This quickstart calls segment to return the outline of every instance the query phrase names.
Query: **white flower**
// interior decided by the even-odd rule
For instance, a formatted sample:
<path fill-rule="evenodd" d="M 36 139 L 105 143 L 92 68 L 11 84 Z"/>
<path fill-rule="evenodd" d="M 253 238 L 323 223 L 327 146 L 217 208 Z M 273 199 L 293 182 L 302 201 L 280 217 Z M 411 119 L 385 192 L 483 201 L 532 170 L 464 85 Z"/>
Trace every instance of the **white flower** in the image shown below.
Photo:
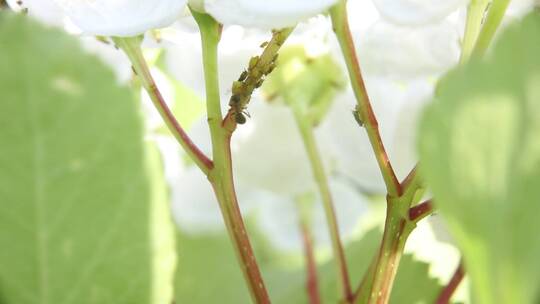
<path fill-rule="evenodd" d="M 276 249 L 285 252 L 298 252 L 303 250 L 303 244 L 302 235 L 300 229 L 300 218 L 299 209 L 293 198 L 285 196 L 276 195 L 275 193 L 261 193 L 260 200 L 260 207 L 257 213 L 257 222 L 261 228 L 261 232 L 269 239 Z M 335 181 L 331 181 L 330 186 L 332 193 L 341 239 L 344 243 L 352 238 L 358 227 L 363 215 L 367 214 L 368 210 L 368 202 L 367 198 L 356 191 L 346 183 Z M 326 218 L 323 206 L 319 195 L 310 207 L 310 228 L 316 249 L 329 249 L 331 244 Z"/>
<path fill-rule="evenodd" d="M 405 125 L 400 125 L 401 117 L 408 117 L 416 113 L 419 104 L 429 99 L 432 93 L 433 85 L 425 80 L 413 80 L 408 82 L 398 82 L 385 78 L 366 78 L 366 85 L 379 125 L 381 136 L 397 175 L 401 179 L 411 170 L 417 160 L 414 148 L 415 120 L 409 122 Z M 337 99 L 327 119 L 321 124 L 321 146 L 326 146 L 332 149 L 332 162 L 335 166 L 334 170 L 339 174 L 353 181 L 364 191 L 370 193 L 385 193 L 385 186 L 371 146 L 365 131 L 357 124 L 351 112 L 354 108 L 355 99 L 351 89 Z M 405 134 L 409 136 L 400 136 Z"/>
<path fill-rule="evenodd" d="M 248 122 L 249 129 L 241 126 L 233 138 L 233 145 L 238 148 L 233 151 L 235 170 L 238 182 L 247 186 L 266 190 L 281 195 L 295 196 L 300 195 L 315 189 L 313 179 L 312 171 L 302 139 L 297 127 L 291 110 L 283 104 L 268 104 L 261 100 L 254 99 L 251 103 L 249 109 L 252 118 Z"/>
<path fill-rule="evenodd" d="M 174 22 L 182 13 L 185 8 L 186 0 L 74 0 L 54 0 L 64 12 L 67 17 L 85 34 L 93 35 L 126 37 L 139 35 L 149 30 L 167 26 Z"/>
<path fill-rule="evenodd" d="M 263 29 L 269 29 L 282 28 L 292 26 L 299 22 L 321 13 L 337 2 L 337 0 L 270 0 L 204 0 L 204 10 L 223 24 L 235 24 L 250 27 L 255 27 Z"/>
<path fill-rule="evenodd" d="M 402 25 L 420 25 L 440 21 L 461 6 L 466 4 L 469 0 L 441 0 L 437 1 L 429 0 L 373 0 L 381 15 L 386 19 L 394 23 Z"/>
<path fill-rule="evenodd" d="M 397 26 L 388 22 L 380 21 L 373 24 L 367 31 L 353 35 L 359 46 L 358 50 L 364 75 L 368 76 L 389 77 L 396 79 L 408 79 L 420 76 L 437 76 L 443 74 L 458 62 L 460 52 L 459 39 L 459 33 L 455 26 L 449 22 L 444 21 L 420 27 L 409 27 Z"/>
<path fill-rule="evenodd" d="M 174 78 L 191 88 L 200 96 L 205 99 L 205 91 L 204 72 L 202 59 L 201 40 L 199 32 L 186 25 L 182 25 L 167 29 L 163 34 L 163 39 L 173 43 L 166 46 L 165 53 L 165 59 L 167 70 Z M 263 34 L 257 31 L 249 31 L 238 26 L 228 26 L 223 29 L 218 52 L 220 92 L 224 112 L 228 107 L 228 100 L 231 95 L 231 85 L 239 76 L 247 66 L 251 57 L 260 54 L 262 50 L 259 45 L 270 38 L 270 33 Z"/>

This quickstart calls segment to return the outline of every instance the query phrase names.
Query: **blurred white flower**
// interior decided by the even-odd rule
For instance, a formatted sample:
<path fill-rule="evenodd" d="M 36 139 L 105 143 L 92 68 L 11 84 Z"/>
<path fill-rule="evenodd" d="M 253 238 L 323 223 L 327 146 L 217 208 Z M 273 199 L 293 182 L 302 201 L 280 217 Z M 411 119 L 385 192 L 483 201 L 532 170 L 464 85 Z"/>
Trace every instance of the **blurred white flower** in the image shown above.
<path fill-rule="evenodd" d="M 401 25 L 424 25 L 429 23 L 438 22 L 460 7 L 468 3 L 469 0 L 446 0 L 442 1 L 422 0 L 373 0 L 382 17 L 393 23 Z"/>
<path fill-rule="evenodd" d="M 531 11 L 535 8 L 535 5 L 539 5 L 540 3 L 538 0 L 511 0 L 506 12 L 505 19 L 503 19 L 503 24 L 509 21 L 513 21 L 514 19 L 523 17 L 523 16 Z"/>
<path fill-rule="evenodd" d="M 297 0 L 293 1 L 287 0 L 274 0 L 270 1 L 264 0 L 204 0 L 204 10 L 222 23 L 226 25 L 234 24 L 249 27 L 255 27 L 263 29 L 274 29 L 292 26 L 311 17 L 323 12 L 338 1 L 336 0 Z"/>
<path fill-rule="evenodd" d="M 405 125 L 400 124 L 401 117 L 407 117 L 416 113 L 419 104 L 430 99 L 433 89 L 433 84 L 425 80 L 413 80 L 407 83 L 379 77 L 366 79 L 366 84 L 374 110 L 378 120 L 380 132 L 393 166 L 399 178 L 403 178 L 412 168 L 417 160 L 416 153 L 412 152 L 402 155 L 403 151 L 414 151 L 415 143 L 410 137 L 404 137 L 399 136 L 404 132 L 415 134 L 415 120 Z M 331 149 L 332 163 L 336 172 L 355 182 L 364 191 L 370 193 L 385 193 L 385 186 L 366 132 L 357 124 L 351 112 L 354 108 L 355 100 L 353 93 L 350 89 L 336 100 L 327 118 L 321 125 L 320 144 Z"/>
<path fill-rule="evenodd" d="M 261 199 L 260 206 L 257 213 L 257 222 L 261 228 L 261 232 L 267 237 L 276 248 L 284 252 L 301 252 L 303 249 L 303 242 L 300 227 L 300 216 L 297 204 L 292 197 L 276 195 L 275 193 L 261 193 Z M 345 183 L 331 180 L 330 184 L 340 232 L 341 240 L 345 242 L 351 238 L 358 227 L 360 219 L 365 215 L 368 209 L 368 199 Z M 316 249 L 330 249 L 331 243 L 328 230 L 325 213 L 319 195 L 311 206 L 310 213 L 311 220 L 310 227 L 314 243 Z"/>
<path fill-rule="evenodd" d="M 184 170 L 179 177 L 171 181 L 171 195 L 173 218 L 182 231 L 187 233 L 194 234 L 215 233 L 225 229 L 224 223 L 220 212 L 218 203 L 213 192 L 211 185 L 199 168 L 192 166 Z"/>
<path fill-rule="evenodd" d="M 191 234 L 200 234 L 217 233 L 225 230 L 225 227 L 219 205 L 214 193 L 212 187 L 207 178 L 196 166 L 191 166 L 186 168 L 177 170 L 175 174 L 168 173 L 168 176 L 174 177 L 168 180 L 171 188 L 171 197 L 173 218 L 178 226 L 183 232 Z M 240 185 L 237 190 L 241 211 L 244 218 L 248 217 L 259 205 L 261 196 L 258 194 L 256 189 L 247 189 Z M 168 157 L 166 165 L 172 165 L 171 158 Z"/>
<path fill-rule="evenodd" d="M 399 26 L 383 21 L 378 21 L 364 32 L 356 32 L 354 37 L 358 44 L 359 57 L 361 61 L 364 75 L 368 76 L 387 77 L 401 79 L 408 79 L 419 76 L 432 77 L 443 74 L 458 62 L 460 52 L 459 39 L 459 33 L 453 24 L 445 21 L 420 27 L 407 27 Z"/>
<path fill-rule="evenodd" d="M 129 0 L 54 0 L 63 11 L 68 18 L 81 30 L 83 34 L 107 36 L 118 36 L 123 37 L 140 35 L 149 30 L 164 27 L 173 23 L 182 13 L 185 8 L 186 0 L 141 0 L 137 1 Z"/>
<path fill-rule="evenodd" d="M 247 129 L 243 131 L 248 135 L 233 136 L 234 144 L 237 148 L 233 155 L 235 171 L 238 182 L 250 187 L 262 189 L 281 195 L 292 197 L 308 192 L 315 189 L 311 169 L 303 143 L 292 113 L 290 109 L 284 105 L 278 104 L 268 104 L 260 100 L 253 100 L 249 108 L 252 118 L 248 122 L 251 130 Z"/>
<path fill-rule="evenodd" d="M 270 33 L 265 33 L 247 30 L 238 26 L 227 26 L 223 30 L 218 52 L 219 75 L 220 87 L 220 93 L 224 110 L 228 108 L 228 100 L 231 94 L 231 84 L 238 78 L 242 71 L 246 68 L 251 57 L 257 55 L 262 51 L 260 44 L 270 38 Z M 182 25 L 167 30 L 163 38 L 170 42 L 166 45 L 165 52 L 165 60 L 167 69 L 177 80 L 190 87 L 204 99 L 205 97 L 205 87 L 200 36 L 198 31 L 192 31 L 189 26 Z"/>

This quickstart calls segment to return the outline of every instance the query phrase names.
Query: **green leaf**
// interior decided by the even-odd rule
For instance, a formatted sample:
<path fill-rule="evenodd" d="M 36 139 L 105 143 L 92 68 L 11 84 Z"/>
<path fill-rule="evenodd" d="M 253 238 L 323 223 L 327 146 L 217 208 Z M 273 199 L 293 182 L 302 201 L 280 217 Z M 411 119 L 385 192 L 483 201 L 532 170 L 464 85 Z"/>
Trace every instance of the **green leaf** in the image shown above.
<path fill-rule="evenodd" d="M 534 12 L 518 24 L 513 25 L 500 37 L 492 55 L 484 61 L 474 59 L 467 65 L 449 74 L 442 83 L 438 91 L 438 97 L 425 113 L 420 128 L 420 153 L 423 173 L 434 194 L 436 204 L 445 218 L 465 257 L 466 269 L 471 278 L 476 303 L 537 303 L 540 285 L 540 242 L 537 234 L 540 229 L 540 186 L 540 57 L 540 16 Z"/>
<path fill-rule="evenodd" d="M 176 303 L 249 303 L 250 297 L 228 236 L 225 232 L 213 235 L 190 236 L 178 231 L 177 238 L 177 246 L 179 266 L 177 270 L 175 283 Z M 257 229 L 251 229 L 252 242 L 270 295 L 273 303 L 307 303 L 305 271 L 303 262 L 298 263 L 297 257 L 284 256 L 274 251 L 261 236 L 253 233 Z M 392 294 L 391 303 L 432 303 L 441 287 L 436 280 L 429 277 L 427 264 L 413 260 L 412 256 L 404 255 Z M 354 241 L 345 248 L 352 282 L 355 288 L 359 283 L 378 247 L 382 234 L 377 228 L 367 232 L 361 239 Z M 339 297 L 337 280 L 333 260 L 318 264 L 318 277 L 322 303 L 337 303 Z"/>
<path fill-rule="evenodd" d="M 400 263 L 398 272 L 391 295 L 390 303 L 394 303 L 398 304 L 403 303 L 433 303 L 438 293 L 441 288 L 437 280 L 429 276 L 429 268 L 426 263 L 414 260 L 412 256 L 407 254 L 403 256 Z M 353 289 L 359 285 L 372 259 L 378 250 L 379 244 L 383 234 L 377 229 L 372 229 L 365 234 L 361 239 L 354 241 L 347 245 L 345 249 L 347 258 L 349 272 Z M 335 273 L 335 262 L 332 260 L 319 266 L 318 271 L 319 286 L 322 303 L 337 303 L 341 297 L 338 291 L 338 282 Z M 276 303 L 306 303 L 304 270 L 302 269 L 294 273 L 294 277 L 291 273 L 282 273 L 281 278 L 273 281 L 289 285 L 289 292 L 282 294 Z"/>
<path fill-rule="evenodd" d="M 0 207 L 0 303 L 56 303 L 151 303 L 161 290 L 153 289 L 152 275 L 157 272 L 156 260 L 152 257 L 158 246 L 152 234 L 157 233 L 159 224 L 150 222 L 158 219 L 155 207 L 150 205 L 150 198 L 160 196 L 151 192 L 146 173 L 147 159 L 143 150 L 141 121 L 137 105 L 128 89 L 118 87 L 114 76 L 98 59 L 84 54 L 75 39 L 55 30 L 45 29 L 26 18 L 6 13 L 0 13 L 0 132 Z"/>
<path fill-rule="evenodd" d="M 225 231 L 215 235 L 191 236 L 179 231 L 177 237 L 178 264 L 175 282 L 175 303 L 182 303 L 250 303 L 250 296 L 237 260 L 230 240 Z"/>

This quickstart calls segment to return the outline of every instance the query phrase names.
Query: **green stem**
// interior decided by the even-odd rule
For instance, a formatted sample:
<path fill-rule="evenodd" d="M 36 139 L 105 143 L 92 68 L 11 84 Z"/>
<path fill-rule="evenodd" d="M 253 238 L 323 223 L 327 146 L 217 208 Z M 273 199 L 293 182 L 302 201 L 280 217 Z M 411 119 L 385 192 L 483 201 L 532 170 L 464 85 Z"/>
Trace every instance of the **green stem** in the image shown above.
<path fill-rule="evenodd" d="M 375 265 L 372 272 L 373 277 L 370 291 L 366 296 L 367 300 L 359 298 L 356 299 L 356 303 L 372 303 L 383 304 L 388 303 L 394 281 L 407 238 L 415 227 L 415 224 L 409 220 L 408 211 L 408 204 L 401 200 L 397 200 L 389 199 L 383 239 L 377 258 Z"/>
<path fill-rule="evenodd" d="M 467 14 L 464 36 L 462 46 L 462 50 L 460 59 L 460 63 L 466 62 L 470 57 L 476 44 L 479 35 L 481 30 L 485 12 L 489 4 L 489 0 L 472 0 L 468 7 Z"/>
<path fill-rule="evenodd" d="M 305 148 L 308 154 L 314 177 L 319 189 L 324 208 L 332 244 L 333 252 L 337 262 L 337 268 L 338 276 L 341 286 L 343 299 L 349 304 L 352 300 L 352 294 L 346 260 L 342 244 L 340 238 L 337 219 L 334 208 L 332 197 L 327 178 L 315 140 L 312 127 L 309 121 L 305 119 L 299 114 L 295 112 L 295 118 L 303 140 Z"/>
<path fill-rule="evenodd" d="M 133 68 L 152 101 L 168 128 L 188 155 L 202 171 L 206 174 L 212 169 L 213 165 L 212 161 L 193 143 L 187 134 L 178 122 L 168 107 L 159 90 L 152 76 L 142 53 L 140 46 L 140 39 L 135 37 L 129 38 L 123 38 L 115 37 L 113 39 L 117 46 L 125 51 L 133 66 Z"/>
<path fill-rule="evenodd" d="M 356 51 L 348 23 L 347 14 L 346 0 L 342 0 L 330 9 L 331 16 L 333 25 L 333 29 L 339 42 L 347 67 L 352 86 L 357 100 L 357 114 L 364 125 L 384 180 L 388 193 L 392 197 L 398 197 L 401 193 L 401 187 L 389 160 L 378 127 L 378 123 L 372 108 L 367 92 L 356 53 Z"/>
<path fill-rule="evenodd" d="M 191 11 L 199 26 L 201 35 L 206 88 L 208 121 L 211 135 L 214 166 L 208 174 L 208 178 L 212 185 L 221 209 L 228 232 L 231 238 L 253 301 L 257 303 L 271 303 L 252 248 L 242 217 L 238 203 L 235 190 L 232 169 L 232 162 L 230 146 L 232 131 L 222 127 L 222 115 L 220 103 L 217 55 L 217 49 L 220 37 L 221 26 L 210 16 Z"/>
<path fill-rule="evenodd" d="M 473 56 L 481 57 L 485 52 L 489 46 L 504 16 L 510 2 L 510 0 L 493 0 L 492 4 L 480 33 L 473 52 Z"/>

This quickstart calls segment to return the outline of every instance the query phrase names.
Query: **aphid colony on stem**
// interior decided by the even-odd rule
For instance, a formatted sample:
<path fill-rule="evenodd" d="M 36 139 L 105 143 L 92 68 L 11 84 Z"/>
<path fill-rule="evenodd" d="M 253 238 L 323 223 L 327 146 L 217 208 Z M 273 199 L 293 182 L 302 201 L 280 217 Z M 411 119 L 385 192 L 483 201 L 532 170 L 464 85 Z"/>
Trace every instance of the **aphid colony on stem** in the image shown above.
<path fill-rule="evenodd" d="M 250 100 L 252 92 L 263 84 L 265 77 L 273 71 L 276 65 L 277 53 L 269 64 L 259 64 L 260 60 L 259 56 L 252 57 L 250 60 L 248 70 L 243 71 L 237 81 L 233 82 L 232 89 L 232 95 L 230 99 L 229 105 L 233 111 L 236 123 L 243 124 L 247 121 L 245 115 L 249 117 L 249 113 L 246 111 L 246 107 Z"/>
<path fill-rule="evenodd" d="M 285 29 L 277 31 L 273 31 L 273 38 L 268 42 L 261 43 L 260 47 L 265 49 L 261 55 L 252 57 L 249 62 L 248 68 L 242 72 L 237 81 L 234 81 L 232 85 L 232 95 L 229 102 L 230 109 L 230 113 L 234 118 L 237 124 L 245 124 L 246 118 L 249 114 L 246 109 L 248 103 L 254 90 L 261 87 L 267 75 L 271 73 L 276 66 L 278 56 L 277 51 L 293 29 Z"/>

